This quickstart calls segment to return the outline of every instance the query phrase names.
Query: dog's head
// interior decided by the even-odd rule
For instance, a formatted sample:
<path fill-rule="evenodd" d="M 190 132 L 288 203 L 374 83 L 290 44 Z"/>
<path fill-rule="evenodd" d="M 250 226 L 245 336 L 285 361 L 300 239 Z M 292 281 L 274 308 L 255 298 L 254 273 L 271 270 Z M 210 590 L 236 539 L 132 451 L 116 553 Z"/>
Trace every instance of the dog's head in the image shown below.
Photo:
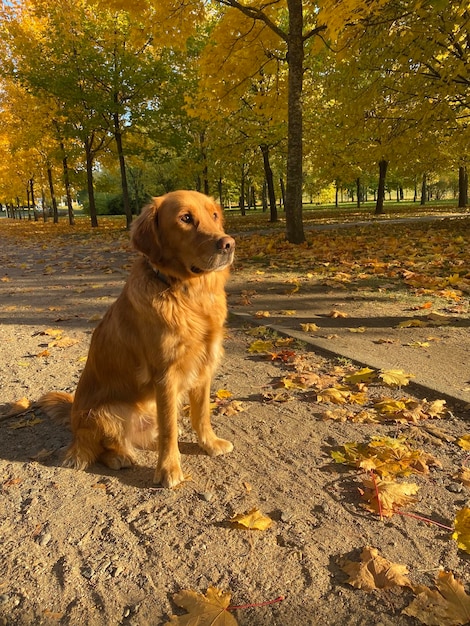
<path fill-rule="evenodd" d="M 234 256 L 235 240 L 224 233 L 222 209 L 209 197 L 196 191 L 175 191 L 154 199 L 143 210 L 132 226 L 131 239 L 134 247 L 145 255 L 153 266 L 169 276 L 181 279 L 193 278 L 204 273 L 221 270 L 232 264 Z"/>

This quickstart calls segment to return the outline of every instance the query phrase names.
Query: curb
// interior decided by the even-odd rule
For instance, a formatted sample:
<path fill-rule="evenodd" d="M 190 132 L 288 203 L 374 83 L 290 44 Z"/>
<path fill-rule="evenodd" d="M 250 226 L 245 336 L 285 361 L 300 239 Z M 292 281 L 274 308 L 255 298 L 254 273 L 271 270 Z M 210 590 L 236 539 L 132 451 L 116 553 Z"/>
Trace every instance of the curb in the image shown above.
<path fill-rule="evenodd" d="M 234 311 L 229 308 L 229 318 L 234 317 L 254 325 L 267 327 L 282 336 L 291 337 L 307 344 L 308 349 L 322 356 L 329 358 L 346 358 L 356 365 L 363 367 L 368 367 L 379 370 L 384 366 L 373 359 L 368 361 L 358 360 L 353 354 L 348 354 L 346 350 L 338 351 L 332 350 L 319 345 L 311 336 L 301 331 L 278 326 L 269 322 L 255 318 L 251 314 Z M 414 391 L 419 395 L 427 398 L 436 399 L 443 399 L 454 408 L 466 411 L 470 420 L 470 404 L 467 399 L 458 396 L 439 389 L 439 385 L 431 386 L 420 381 L 419 377 L 410 381 L 406 388 L 412 392 Z"/>

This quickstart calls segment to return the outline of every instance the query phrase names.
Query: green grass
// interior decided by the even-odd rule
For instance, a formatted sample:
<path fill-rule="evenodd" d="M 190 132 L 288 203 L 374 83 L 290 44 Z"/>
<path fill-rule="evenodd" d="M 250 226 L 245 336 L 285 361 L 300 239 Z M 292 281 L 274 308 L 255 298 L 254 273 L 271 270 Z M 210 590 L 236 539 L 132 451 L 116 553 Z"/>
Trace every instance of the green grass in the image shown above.
<path fill-rule="evenodd" d="M 385 201 L 384 206 L 384 213 L 379 216 L 374 215 L 375 202 L 366 202 L 358 209 L 355 203 L 343 203 L 337 208 L 333 204 L 325 205 L 303 204 L 303 221 L 306 226 L 316 224 L 354 222 L 377 220 L 386 221 L 393 218 L 439 215 L 470 212 L 470 208 L 464 209 L 458 208 L 455 199 L 445 201 L 437 201 L 423 205 L 407 201 L 398 202 L 394 201 Z M 228 231 L 244 232 L 254 230 L 282 230 L 285 226 L 285 214 L 282 209 L 278 209 L 278 222 L 274 223 L 269 222 L 270 217 L 269 212 L 263 212 L 259 209 L 247 211 L 245 216 L 241 216 L 238 210 L 226 211 L 226 223 Z"/>

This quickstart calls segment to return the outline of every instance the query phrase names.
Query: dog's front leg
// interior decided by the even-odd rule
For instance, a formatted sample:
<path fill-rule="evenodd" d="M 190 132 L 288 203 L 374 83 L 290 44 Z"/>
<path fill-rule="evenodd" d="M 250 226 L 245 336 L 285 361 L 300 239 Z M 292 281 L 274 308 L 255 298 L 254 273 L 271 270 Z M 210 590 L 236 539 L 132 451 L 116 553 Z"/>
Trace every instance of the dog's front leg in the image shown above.
<path fill-rule="evenodd" d="M 197 435 L 200 446 L 211 456 L 215 456 L 233 451 L 233 444 L 229 441 L 218 437 L 213 430 L 211 423 L 210 412 L 210 378 L 200 383 L 198 387 L 190 390 L 189 393 L 191 424 Z"/>
<path fill-rule="evenodd" d="M 157 467 L 154 478 L 154 482 L 158 483 L 167 488 L 172 488 L 184 481 L 184 477 L 181 466 L 180 455 L 178 444 L 178 402 L 173 380 L 170 371 L 163 380 L 158 383 L 156 388 L 157 402 L 158 440 L 159 455 Z"/>

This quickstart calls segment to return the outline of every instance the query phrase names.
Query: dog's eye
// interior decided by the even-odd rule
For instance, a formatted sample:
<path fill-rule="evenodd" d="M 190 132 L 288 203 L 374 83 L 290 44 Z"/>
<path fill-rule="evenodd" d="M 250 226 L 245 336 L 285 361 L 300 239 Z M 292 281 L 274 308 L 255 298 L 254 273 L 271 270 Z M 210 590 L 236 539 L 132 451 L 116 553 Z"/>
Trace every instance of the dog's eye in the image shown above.
<path fill-rule="evenodd" d="M 182 215 L 180 219 L 182 220 L 181 221 L 187 224 L 189 224 L 193 223 L 193 218 L 191 214 L 189 213 Z"/>

